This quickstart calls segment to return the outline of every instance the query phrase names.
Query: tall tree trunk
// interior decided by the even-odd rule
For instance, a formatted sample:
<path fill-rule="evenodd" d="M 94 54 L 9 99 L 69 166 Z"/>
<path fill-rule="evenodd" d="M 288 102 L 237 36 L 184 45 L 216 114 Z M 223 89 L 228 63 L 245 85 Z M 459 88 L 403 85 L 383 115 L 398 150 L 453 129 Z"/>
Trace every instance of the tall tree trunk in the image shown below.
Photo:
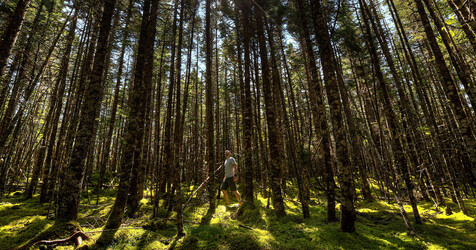
<path fill-rule="evenodd" d="M 309 208 L 310 195 L 309 170 L 301 165 L 296 155 L 296 133 L 292 130 L 286 108 L 285 99 L 282 86 L 282 80 L 280 77 L 278 65 L 278 61 L 276 57 L 276 52 L 274 40 L 274 31 L 271 25 L 266 21 L 269 19 L 265 19 L 265 25 L 267 30 L 272 66 L 272 87 L 274 94 L 277 107 L 280 107 L 276 111 L 281 114 L 282 119 L 287 140 L 288 153 L 288 157 L 291 158 L 289 163 L 293 169 L 295 175 L 298 182 L 298 186 L 300 194 L 301 205 L 303 212 L 303 217 L 307 218 L 310 217 Z M 282 148 L 285 146 L 281 145 L 279 146 Z"/>
<path fill-rule="evenodd" d="M 165 49 L 166 45 L 165 40 L 166 32 L 163 32 L 162 39 L 162 46 L 160 54 L 159 70 L 157 79 L 158 83 L 158 88 L 156 100 L 156 112 L 155 127 L 156 125 L 155 132 L 155 154 L 156 176 L 155 174 L 156 182 L 156 191 L 154 199 L 154 217 L 159 205 L 159 190 L 162 171 L 163 168 L 160 167 L 160 155 L 161 150 L 160 143 L 161 126 L 160 117 L 163 92 L 162 80 L 163 76 L 163 69 Z M 164 26 L 166 31 L 168 25 L 167 21 Z"/>
<path fill-rule="evenodd" d="M 271 78 L 269 70 L 269 65 L 267 55 L 268 54 L 264 31 L 264 12 L 256 6 L 257 30 L 261 63 L 262 82 L 264 98 L 266 107 L 266 118 L 268 129 L 268 142 L 272 159 L 270 163 L 270 183 L 272 194 L 273 207 L 277 216 L 283 216 L 286 214 L 280 185 L 281 168 L 282 167 L 278 141 L 279 131 L 277 124 L 276 113 L 277 112 L 273 94 L 273 88 L 270 81 Z M 262 6 L 265 2 L 261 0 L 260 2 Z M 301 201 L 304 202 L 302 198 L 302 192 L 300 192 L 301 196 Z M 308 213 L 305 217 L 309 217 Z"/>
<path fill-rule="evenodd" d="M 322 64 L 326 89 L 328 99 L 331 110 L 331 115 L 336 145 L 336 150 L 339 173 L 339 177 L 342 195 L 341 208 L 341 230 L 345 232 L 355 232 L 354 219 L 353 188 L 352 171 L 348 151 L 348 147 L 346 137 L 346 130 L 343 122 L 342 109 L 336 75 L 336 64 L 329 34 L 329 29 L 324 15 L 321 6 L 320 0 L 312 0 L 312 8 L 314 12 L 316 35 Z"/>
<path fill-rule="evenodd" d="M 251 63 L 250 56 L 250 39 L 251 35 L 249 30 L 250 20 L 249 16 L 251 12 L 250 0 L 244 0 L 241 7 L 242 11 L 241 15 L 242 21 L 241 23 L 242 27 L 243 40 L 244 56 L 244 79 L 242 92 L 243 93 L 241 105 L 242 109 L 242 120 L 243 128 L 242 153 L 244 156 L 242 161 L 240 174 L 243 181 L 242 191 L 243 190 L 242 198 L 244 203 L 248 205 L 254 206 L 253 185 L 253 174 L 252 151 L 252 133 L 253 129 L 252 108 L 252 103 L 250 86 L 250 67 Z M 241 206 L 240 212 L 244 210 L 242 208 L 247 206 Z"/>
<path fill-rule="evenodd" d="M 83 176 L 84 166 L 84 160 L 95 136 L 93 133 L 95 131 L 96 121 L 95 121 L 99 114 L 100 105 L 103 94 L 103 80 L 107 50 L 113 15 L 116 1 L 114 0 L 106 0 L 101 21 L 101 25 L 99 33 L 97 51 L 95 55 L 92 73 L 92 77 L 85 91 L 85 101 L 81 108 L 81 117 L 79 120 L 79 129 L 68 168 L 65 170 L 64 179 L 59 191 L 57 216 L 55 221 L 62 222 L 76 220 L 77 218 L 80 199 L 81 185 L 81 180 Z"/>
<path fill-rule="evenodd" d="M 205 104 L 206 108 L 206 158 L 209 180 L 207 184 L 207 188 L 209 201 L 209 207 L 207 213 L 208 216 L 202 219 L 202 224 L 207 223 L 211 220 L 211 216 L 215 211 L 216 208 L 215 183 L 214 173 L 215 169 L 215 160 L 214 137 L 214 128 L 213 105 L 214 102 L 212 88 L 212 49 L 213 39 L 211 29 L 211 4 L 212 0 L 206 0 L 205 32 L 206 54 L 205 88 L 206 102 Z"/>
<path fill-rule="evenodd" d="M 66 79 L 68 71 L 70 56 L 74 39 L 76 28 L 78 12 L 78 6 L 75 6 L 75 13 L 72 21 L 69 28 L 69 32 L 66 41 L 68 41 L 64 52 L 59 73 L 57 79 L 56 85 L 58 85 L 58 92 L 54 93 L 56 96 L 55 104 L 51 104 L 54 109 L 54 114 L 51 121 L 52 125 L 51 133 L 49 137 L 47 153 L 45 160 L 44 175 L 43 181 L 41 189 L 40 202 L 44 203 L 48 201 L 47 197 L 48 183 L 50 178 L 50 174 L 51 160 L 53 153 L 53 146 L 55 145 L 56 137 L 60 115 L 62 111 L 63 103 L 63 96 L 65 91 L 66 85 Z"/>
<path fill-rule="evenodd" d="M 164 137 L 165 138 L 163 148 L 163 162 L 161 172 L 161 191 L 165 191 L 166 183 L 166 175 L 170 175 L 173 165 L 173 151 L 171 143 L 172 142 L 171 138 L 173 138 L 172 123 L 173 95 L 175 87 L 175 61 L 176 51 L 177 21 L 177 12 L 179 0 L 175 0 L 174 7 L 174 16 L 172 26 L 171 50 L 170 61 L 169 84 L 168 93 L 167 108 L 165 116 Z M 171 194 L 170 190 L 166 191 Z"/>
<path fill-rule="evenodd" d="M 185 7 L 185 0 L 180 0 L 180 14 L 178 40 L 177 52 L 176 71 L 176 75 L 175 79 L 176 83 L 176 98 L 175 111 L 176 111 L 174 128 L 173 147 L 172 160 L 173 158 L 172 168 L 174 173 L 173 178 L 173 184 L 176 191 L 174 202 L 176 214 L 177 232 L 177 236 L 180 237 L 184 235 L 183 220 L 181 182 L 182 169 L 180 163 L 180 157 L 179 155 L 182 141 L 183 133 L 183 127 L 181 127 L 181 93 L 181 76 L 182 54 L 183 32 L 183 28 Z"/>
<path fill-rule="evenodd" d="M 131 109 L 131 112 L 137 112 L 138 118 L 137 125 L 132 125 L 131 126 L 131 134 L 133 126 L 137 126 L 138 130 L 136 136 L 135 147 L 134 158 L 132 162 L 132 171 L 129 186 L 129 196 L 127 202 L 128 216 L 133 218 L 139 204 L 139 195 L 142 191 L 138 190 L 140 181 L 143 177 L 144 173 L 144 165 L 140 163 L 142 162 L 145 156 L 143 149 L 145 129 L 146 124 L 147 108 L 150 98 L 149 94 L 152 88 L 153 59 L 157 17 L 159 0 L 144 1 L 144 8 L 143 19 L 147 19 L 142 22 L 140 37 L 141 38 L 143 46 L 137 55 L 136 70 L 134 73 L 134 80 L 133 89 L 136 84 L 141 84 L 137 91 L 141 99 L 138 107 L 141 110 Z"/>
<path fill-rule="evenodd" d="M 325 172 L 326 194 L 327 198 L 327 219 L 329 222 L 337 220 L 335 213 L 335 190 L 334 171 L 332 168 L 332 159 L 330 151 L 330 137 L 329 128 L 327 122 L 327 117 L 322 90 L 319 81 L 318 72 L 310 34 L 305 11 L 303 0 L 296 0 L 298 5 L 299 17 L 299 21 L 301 26 L 302 32 L 301 36 L 304 41 L 303 48 L 306 56 L 306 64 L 310 72 L 309 90 L 313 120 L 316 131 L 316 138 L 321 141 L 318 144 L 320 159 L 319 165 L 320 164 L 324 166 Z"/>
<path fill-rule="evenodd" d="M 116 85 L 114 90 L 114 94 L 110 119 L 106 138 L 105 149 L 100 165 L 100 170 L 98 184 L 98 197 L 103 184 L 104 175 L 106 171 L 106 168 L 109 162 L 110 154 L 109 154 L 111 146 L 112 137 L 116 120 L 117 108 L 118 107 L 119 89 L 121 84 L 124 64 L 124 58 L 126 47 L 128 46 L 127 42 L 129 35 L 129 25 L 132 14 L 132 9 L 133 5 L 132 0 L 129 0 L 129 4 L 127 9 L 127 13 L 125 19 L 125 24 L 123 32 L 122 46 L 118 64 L 119 66 L 116 81 Z"/>
<path fill-rule="evenodd" d="M 98 246 L 103 246 L 111 241 L 117 229 L 120 227 L 124 213 L 125 208 L 130 190 L 130 186 L 134 184 L 130 181 L 132 169 L 137 166 L 141 159 L 141 152 L 142 140 L 144 132 L 144 122 L 146 106 L 146 91 L 151 83 L 150 79 L 146 79 L 147 75 L 146 72 L 152 68 L 152 60 L 147 60 L 147 55 L 153 54 L 153 49 L 155 37 L 155 30 L 159 0 L 146 0 L 143 5 L 143 11 L 136 63 L 134 74 L 134 82 L 131 87 L 129 102 L 129 115 L 126 123 L 124 132 L 123 155 L 121 159 L 121 166 L 119 175 L 120 179 L 115 201 L 104 230 L 97 242 Z M 129 209 L 135 209 L 134 207 Z"/>

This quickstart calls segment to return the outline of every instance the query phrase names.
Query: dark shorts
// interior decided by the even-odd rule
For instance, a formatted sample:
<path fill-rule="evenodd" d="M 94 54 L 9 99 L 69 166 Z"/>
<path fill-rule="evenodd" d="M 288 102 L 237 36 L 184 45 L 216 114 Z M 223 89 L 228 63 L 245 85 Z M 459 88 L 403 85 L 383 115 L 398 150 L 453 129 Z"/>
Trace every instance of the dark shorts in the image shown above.
<path fill-rule="evenodd" d="M 233 179 L 233 177 L 228 177 L 224 179 L 223 183 L 222 183 L 220 188 L 222 189 L 220 190 L 227 190 L 229 187 L 231 191 L 235 191 L 237 190 L 236 185 Z"/>

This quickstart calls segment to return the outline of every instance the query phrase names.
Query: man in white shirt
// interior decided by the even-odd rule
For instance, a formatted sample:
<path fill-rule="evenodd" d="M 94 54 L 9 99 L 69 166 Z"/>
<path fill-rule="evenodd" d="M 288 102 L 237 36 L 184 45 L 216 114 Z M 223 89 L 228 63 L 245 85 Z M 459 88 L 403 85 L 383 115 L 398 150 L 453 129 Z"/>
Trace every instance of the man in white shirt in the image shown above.
<path fill-rule="evenodd" d="M 235 159 L 231 156 L 231 152 L 228 150 L 225 151 L 226 159 L 224 164 L 225 170 L 225 177 L 222 184 L 221 185 L 221 189 L 225 199 L 226 203 L 226 205 L 230 205 L 229 204 L 228 194 L 226 190 L 229 188 L 235 195 L 235 196 L 239 202 L 239 203 L 241 207 L 242 202 L 241 197 L 236 187 L 237 175 L 237 167 Z"/>

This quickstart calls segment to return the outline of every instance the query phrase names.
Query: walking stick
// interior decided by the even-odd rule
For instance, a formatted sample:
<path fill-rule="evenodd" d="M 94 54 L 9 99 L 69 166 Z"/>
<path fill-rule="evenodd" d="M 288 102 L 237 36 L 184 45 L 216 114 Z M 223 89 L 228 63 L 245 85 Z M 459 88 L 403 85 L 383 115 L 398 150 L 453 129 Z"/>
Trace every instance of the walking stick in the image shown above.
<path fill-rule="evenodd" d="M 209 175 L 204 182 L 196 189 L 188 199 L 183 205 L 183 208 L 185 208 L 190 201 L 197 192 L 203 187 L 205 183 L 207 183 L 210 177 Z M 220 167 L 213 172 L 213 175 L 223 167 L 223 163 L 221 166 L 220 164 Z"/>

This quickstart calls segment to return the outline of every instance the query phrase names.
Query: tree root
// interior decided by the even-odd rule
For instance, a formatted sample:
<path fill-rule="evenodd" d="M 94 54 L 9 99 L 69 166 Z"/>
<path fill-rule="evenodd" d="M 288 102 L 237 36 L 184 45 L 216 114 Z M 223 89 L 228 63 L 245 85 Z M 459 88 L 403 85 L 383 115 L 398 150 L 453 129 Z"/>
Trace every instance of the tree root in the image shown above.
<path fill-rule="evenodd" d="M 65 239 L 51 240 L 41 240 L 36 242 L 31 246 L 40 245 L 46 245 L 52 247 L 59 245 L 67 245 L 66 243 L 72 242 L 73 243 L 77 246 L 81 245 L 83 240 L 83 239 L 88 240 L 90 240 L 90 237 L 82 231 L 78 231 L 69 237 Z"/>
<path fill-rule="evenodd" d="M 26 243 L 22 245 L 18 246 L 12 249 L 30 249 L 34 245 L 38 245 L 39 242 L 43 241 L 47 241 L 51 239 L 66 237 L 68 235 L 73 235 L 78 232 L 82 232 L 84 234 L 79 224 L 73 220 L 69 222 L 64 222 L 56 223 L 52 226 L 46 230 L 40 233 Z M 76 240 L 77 236 L 73 239 Z M 81 241 L 83 238 L 81 236 Z"/>

